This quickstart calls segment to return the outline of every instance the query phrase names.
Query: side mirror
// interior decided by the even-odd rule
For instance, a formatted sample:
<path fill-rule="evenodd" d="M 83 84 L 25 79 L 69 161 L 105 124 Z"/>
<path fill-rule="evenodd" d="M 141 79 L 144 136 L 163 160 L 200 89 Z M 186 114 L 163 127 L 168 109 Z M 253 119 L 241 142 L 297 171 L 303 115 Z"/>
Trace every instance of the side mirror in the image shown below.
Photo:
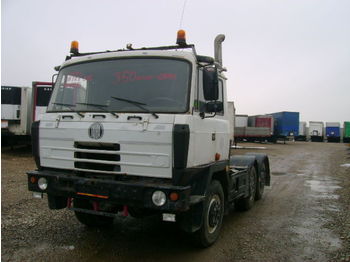
<path fill-rule="evenodd" d="M 218 112 L 222 112 L 223 110 L 223 103 L 219 101 L 212 101 L 214 102 L 210 102 L 206 103 L 206 112 L 210 113 L 214 112 L 214 113 Z"/>
<path fill-rule="evenodd" d="M 213 101 L 217 100 L 219 95 L 218 84 L 218 73 L 216 68 L 210 67 L 208 68 L 204 68 L 203 71 L 203 91 L 205 100 Z"/>

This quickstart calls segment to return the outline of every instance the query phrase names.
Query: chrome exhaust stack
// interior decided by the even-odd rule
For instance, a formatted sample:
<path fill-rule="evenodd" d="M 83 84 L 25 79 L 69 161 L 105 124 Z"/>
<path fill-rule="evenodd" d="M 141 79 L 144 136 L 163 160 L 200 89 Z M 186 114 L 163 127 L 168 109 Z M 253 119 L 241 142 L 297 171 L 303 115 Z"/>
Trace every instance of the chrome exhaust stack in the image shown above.
<path fill-rule="evenodd" d="M 222 43 L 225 39 L 225 35 L 224 34 L 220 34 L 218 35 L 217 35 L 214 41 L 214 54 L 215 62 L 218 67 L 222 69 L 224 69 L 222 63 Z"/>

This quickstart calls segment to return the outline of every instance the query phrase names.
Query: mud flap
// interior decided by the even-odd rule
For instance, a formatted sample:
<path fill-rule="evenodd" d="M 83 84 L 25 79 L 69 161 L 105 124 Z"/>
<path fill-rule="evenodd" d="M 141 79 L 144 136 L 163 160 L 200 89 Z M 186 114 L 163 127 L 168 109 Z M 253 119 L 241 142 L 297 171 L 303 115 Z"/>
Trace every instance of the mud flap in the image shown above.
<path fill-rule="evenodd" d="M 189 211 L 184 212 L 177 215 L 177 222 L 179 226 L 182 230 L 186 232 L 191 233 L 198 231 L 201 227 L 203 222 L 203 212 L 204 206 L 203 201 L 201 202 L 196 204 L 192 206 L 191 207 Z"/>
<path fill-rule="evenodd" d="M 269 160 L 267 155 L 262 153 L 248 153 L 245 155 L 255 156 L 256 159 L 258 164 L 258 169 L 257 171 L 259 176 L 260 176 L 261 170 L 263 164 L 266 164 L 265 184 L 265 186 L 270 186 L 270 182 L 271 178 L 270 175 L 270 171 Z"/>
<path fill-rule="evenodd" d="M 48 205 L 50 209 L 62 209 L 67 207 L 67 198 L 65 197 L 55 196 L 48 194 Z"/>

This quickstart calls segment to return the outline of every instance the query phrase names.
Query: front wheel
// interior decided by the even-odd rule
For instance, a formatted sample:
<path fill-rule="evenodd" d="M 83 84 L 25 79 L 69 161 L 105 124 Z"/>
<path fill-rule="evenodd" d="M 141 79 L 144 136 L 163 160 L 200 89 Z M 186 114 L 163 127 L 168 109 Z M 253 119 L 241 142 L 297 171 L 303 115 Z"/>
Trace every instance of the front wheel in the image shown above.
<path fill-rule="evenodd" d="M 203 218 L 203 222 L 202 226 L 195 234 L 195 240 L 197 244 L 202 247 L 207 247 L 213 244 L 217 239 L 219 235 L 222 224 L 224 212 L 224 195 L 222 187 L 219 181 L 213 180 L 210 185 L 204 204 Z"/>

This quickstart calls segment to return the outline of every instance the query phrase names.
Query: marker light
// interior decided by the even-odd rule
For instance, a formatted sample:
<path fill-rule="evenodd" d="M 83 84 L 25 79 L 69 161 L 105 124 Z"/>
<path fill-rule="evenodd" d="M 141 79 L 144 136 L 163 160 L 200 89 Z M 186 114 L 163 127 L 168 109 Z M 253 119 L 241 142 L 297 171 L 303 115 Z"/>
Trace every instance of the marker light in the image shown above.
<path fill-rule="evenodd" d="M 177 40 L 176 44 L 178 44 L 180 46 L 185 46 L 187 45 L 186 40 L 186 32 L 184 30 L 180 29 L 179 31 L 178 29 L 177 36 Z"/>
<path fill-rule="evenodd" d="M 71 44 L 70 53 L 74 54 L 78 54 L 79 52 L 79 42 L 77 41 L 72 41 Z"/>

